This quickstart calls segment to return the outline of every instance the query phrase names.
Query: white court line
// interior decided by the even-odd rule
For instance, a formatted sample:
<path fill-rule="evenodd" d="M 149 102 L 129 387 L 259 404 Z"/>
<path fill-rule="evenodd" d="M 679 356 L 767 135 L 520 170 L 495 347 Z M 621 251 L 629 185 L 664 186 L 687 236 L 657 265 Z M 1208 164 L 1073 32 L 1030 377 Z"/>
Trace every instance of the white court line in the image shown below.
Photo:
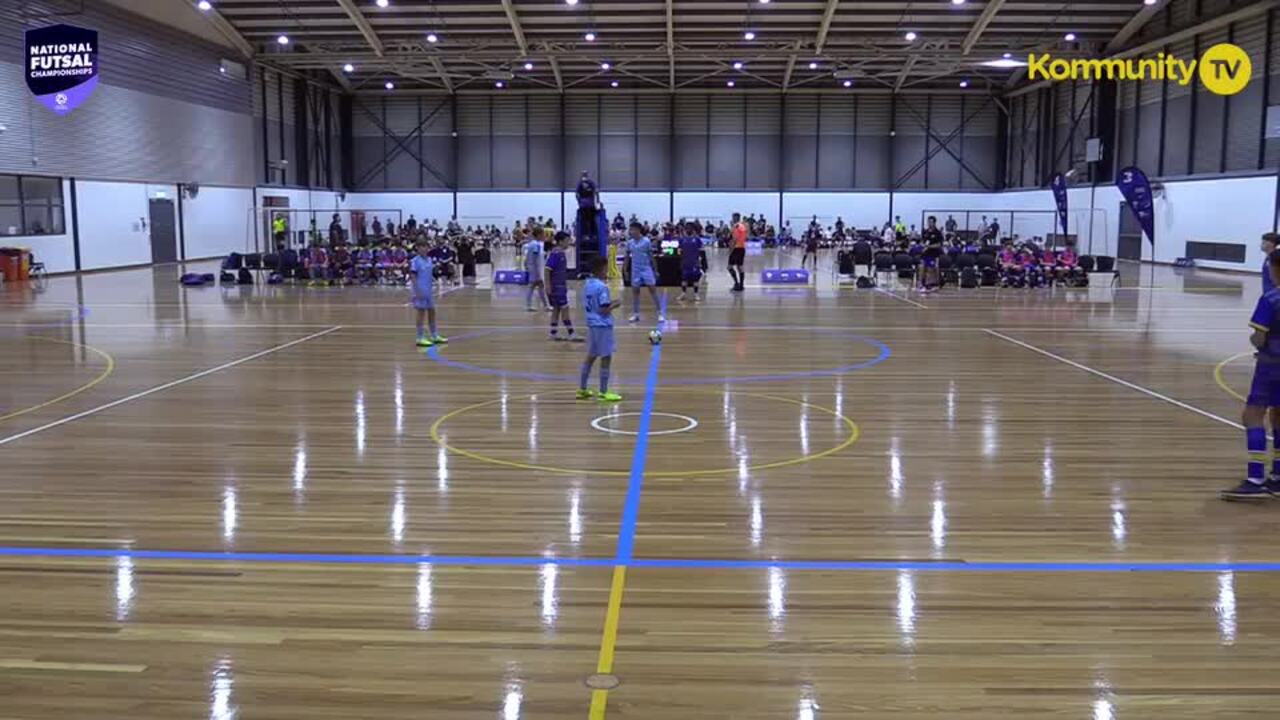
<path fill-rule="evenodd" d="M 195 320 L 187 322 L 136 323 L 76 322 L 76 326 L 90 328 L 177 329 L 303 329 L 332 327 L 325 323 L 208 323 Z M 753 326 L 731 325 L 700 325 L 679 323 L 680 329 L 717 330 L 761 330 L 903 332 L 919 333 L 920 327 L 837 325 L 775 325 Z M 1153 332 L 1151 327 L 1069 327 L 1014 326 L 999 328 L 1012 332 L 1114 334 Z M 500 330 L 545 329 L 542 325 L 454 324 L 449 322 L 448 327 L 457 330 Z M 1240 331 L 1233 327 L 1205 328 L 1183 327 L 1158 329 L 1162 333 L 1194 333 L 1198 335 L 1217 333 L 1239 335 Z M 406 323 L 362 323 L 343 326 L 345 332 L 365 330 L 404 330 Z M 990 329 L 987 325 L 945 325 L 928 328 L 930 332 L 967 332 Z M 41 325 L 18 323 L 0 323 L 0 328 L 30 329 Z M 616 328 L 620 331 L 629 328 Z"/>
<path fill-rule="evenodd" d="M 900 301 L 914 306 L 920 309 L 929 309 L 929 307 L 905 297 L 896 294 L 884 288 L 876 287 L 875 290 L 879 293 Z"/>
<path fill-rule="evenodd" d="M 1123 386 L 1229 426 L 1242 431 L 1245 427 L 1240 424 L 1144 387 L 1116 377 L 1053 353 L 1008 336 L 985 327 L 984 332 L 1008 342 L 1032 351 Z"/>
<path fill-rule="evenodd" d="M 333 326 L 323 331 L 306 336 L 200 372 L 125 397 L 67 417 L 0 439 L 0 446 L 98 413 L 118 406 L 204 377 L 320 337 L 339 330 L 343 326 Z"/>

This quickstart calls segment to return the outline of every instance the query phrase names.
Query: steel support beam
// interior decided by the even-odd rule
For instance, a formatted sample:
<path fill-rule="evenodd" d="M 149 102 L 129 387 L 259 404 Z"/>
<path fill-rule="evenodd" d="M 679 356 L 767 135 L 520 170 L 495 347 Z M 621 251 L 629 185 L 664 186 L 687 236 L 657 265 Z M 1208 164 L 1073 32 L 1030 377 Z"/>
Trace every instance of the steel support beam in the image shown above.
<path fill-rule="evenodd" d="M 674 25 L 674 0 L 666 0 L 665 4 L 666 26 L 666 47 L 668 59 L 668 73 L 669 77 L 668 81 L 669 87 L 673 92 L 676 88 L 675 42 Z"/>
<path fill-rule="evenodd" d="M 350 18 L 378 57 L 382 57 L 385 51 L 382 43 L 373 28 L 353 0 L 336 0 Z"/>
<path fill-rule="evenodd" d="M 228 21 L 215 8 L 207 11 L 197 11 L 211 24 L 246 58 L 252 58 L 255 54 L 254 46 Z M 185 0 L 177 0 L 187 7 L 192 8 L 193 4 Z"/>
<path fill-rule="evenodd" d="M 1104 52 L 1113 52 L 1120 48 L 1142 29 L 1154 16 L 1168 4 L 1168 0 L 1158 0 L 1154 5 L 1144 5 L 1117 33 L 1104 48 Z"/>
<path fill-rule="evenodd" d="M 1004 4 L 1005 0 L 989 0 L 968 34 L 963 41 L 961 48 L 963 55 L 968 55 Z"/>
<path fill-rule="evenodd" d="M 815 55 L 821 55 L 833 20 L 839 4 L 839 0 L 827 0 L 827 2 L 821 22 L 818 31 L 815 43 Z"/>
<path fill-rule="evenodd" d="M 511 27 L 512 32 L 523 56 L 528 54 L 528 47 L 522 26 L 514 6 L 512 0 L 502 0 L 502 5 Z"/>

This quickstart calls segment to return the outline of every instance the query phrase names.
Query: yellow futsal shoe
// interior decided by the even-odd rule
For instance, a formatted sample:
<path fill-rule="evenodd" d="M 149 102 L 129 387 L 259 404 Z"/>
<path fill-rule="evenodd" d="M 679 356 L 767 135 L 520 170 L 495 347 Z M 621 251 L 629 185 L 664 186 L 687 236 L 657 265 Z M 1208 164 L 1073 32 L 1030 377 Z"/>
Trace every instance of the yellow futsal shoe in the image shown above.
<path fill-rule="evenodd" d="M 437 335 L 430 339 L 433 344 L 446 344 L 450 341 L 447 338 L 439 335 Z"/>
<path fill-rule="evenodd" d="M 619 394 L 612 392 L 604 392 L 598 396 L 600 401 L 612 403 L 621 401 L 624 398 Z"/>
<path fill-rule="evenodd" d="M 417 337 L 416 345 L 420 347 L 430 347 L 435 343 L 432 339 L 425 336 Z"/>
<path fill-rule="evenodd" d="M 592 399 L 596 397 L 596 392 L 588 389 L 579 389 L 576 394 L 576 398 L 580 400 L 587 400 Z"/>

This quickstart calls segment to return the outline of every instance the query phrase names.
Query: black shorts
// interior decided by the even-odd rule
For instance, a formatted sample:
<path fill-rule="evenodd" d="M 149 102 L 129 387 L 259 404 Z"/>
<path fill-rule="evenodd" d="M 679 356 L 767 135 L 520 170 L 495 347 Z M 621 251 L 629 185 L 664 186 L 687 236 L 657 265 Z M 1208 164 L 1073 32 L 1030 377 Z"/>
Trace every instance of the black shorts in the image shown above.
<path fill-rule="evenodd" d="M 734 248 L 730 253 L 728 262 L 729 266 L 743 266 L 745 259 L 745 248 Z"/>

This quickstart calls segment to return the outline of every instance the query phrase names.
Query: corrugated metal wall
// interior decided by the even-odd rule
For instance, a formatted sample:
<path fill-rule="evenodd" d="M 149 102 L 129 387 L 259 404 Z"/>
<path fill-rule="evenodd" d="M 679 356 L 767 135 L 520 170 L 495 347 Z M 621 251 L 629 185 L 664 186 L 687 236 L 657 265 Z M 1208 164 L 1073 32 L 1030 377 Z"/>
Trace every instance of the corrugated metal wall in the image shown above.
<path fill-rule="evenodd" d="M 0 143 L 0 171 L 22 171 L 90 178 L 248 185 L 255 181 L 251 140 L 251 84 L 221 75 L 218 62 L 226 55 L 217 47 L 167 27 L 92 0 L 85 0 L 83 13 L 66 14 L 66 4 L 37 0 L 0 2 L 0 58 L 17 59 L 23 56 L 23 35 L 26 30 L 60 22 L 98 30 L 100 42 L 99 88 L 83 106 L 61 118 L 37 103 L 27 91 L 21 65 L 0 62 L 0 122 L 8 126 Z"/>
<path fill-rule="evenodd" d="M 356 99 L 353 119 L 355 190 L 439 189 L 456 185 L 459 190 L 554 190 L 573 187 L 582 171 L 589 171 L 608 189 L 661 190 L 886 189 L 896 182 L 903 187 L 937 189 L 995 189 L 998 178 L 998 127 L 1003 121 L 996 104 L 983 96 L 899 97 L 896 137 L 891 137 L 892 100 L 886 95 L 821 95 L 692 94 L 666 95 L 617 94 L 554 96 L 522 95 L 361 95 Z M 457 169 L 453 168 L 452 117 L 457 114 Z M 422 149 L 417 158 L 400 146 L 402 142 Z M 416 121 L 431 116 L 419 133 Z"/>
<path fill-rule="evenodd" d="M 1250 82 L 1241 92 L 1231 96 L 1213 95 L 1196 79 L 1186 87 L 1175 81 L 1125 81 L 1116 83 L 1116 106 L 1114 148 L 1116 168 L 1136 164 L 1153 177 L 1173 178 L 1271 170 L 1280 165 L 1280 143 L 1262 138 L 1265 103 L 1277 104 L 1280 93 L 1280 41 L 1274 9 L 1213 31 L 1205 32 L 1142 55 L 1153 58 L 1161 51 L 1183 60 L 1197 58 L 1214 44 L 1230 42 L 1242 47 L 1253 61 Z M 1098 121 L 1096 100 L 1070 140 L 1071 154 L 1054 152 L 1052 158 L 1044 152 L 1042 106 L 1052 104 L 1052 133 L 1056 149 L 1061 149 L 1070 124 L 1063 108 L 1072 101 L 1072 84 L 1078 109 L 1090 90 L 1091 82 L 1061 82 L 1010 99 L 1010 128 L 1006 182 L 1009 187 L 1044 187 L 1054 172 L 1084 168 L 1084 140 L 1095 132 Z M 1243 3 L 1225 0 L 1174 0 L 1153 18 L 1135 41 L 1156 39 L 1238 7 Z"/>

